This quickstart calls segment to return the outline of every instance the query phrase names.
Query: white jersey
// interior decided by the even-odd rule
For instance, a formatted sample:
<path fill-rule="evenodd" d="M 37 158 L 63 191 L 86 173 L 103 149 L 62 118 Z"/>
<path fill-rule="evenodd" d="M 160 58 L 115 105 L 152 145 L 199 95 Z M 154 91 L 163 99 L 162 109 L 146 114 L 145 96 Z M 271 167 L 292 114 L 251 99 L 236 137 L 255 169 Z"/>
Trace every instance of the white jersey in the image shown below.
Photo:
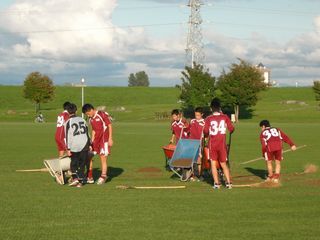
<path fill-rule="evenodd" d="M 66 139 L 67 149 L 71 151 L 72 152 L 80 152 L 84 150 L 89 150 L 90 140 L 88 133 L 88 128 L 86 122 L 83 118 L 75 116 L 71 116 L 69 120 L 66 123 L 65 129 L 66 133 Z"/>

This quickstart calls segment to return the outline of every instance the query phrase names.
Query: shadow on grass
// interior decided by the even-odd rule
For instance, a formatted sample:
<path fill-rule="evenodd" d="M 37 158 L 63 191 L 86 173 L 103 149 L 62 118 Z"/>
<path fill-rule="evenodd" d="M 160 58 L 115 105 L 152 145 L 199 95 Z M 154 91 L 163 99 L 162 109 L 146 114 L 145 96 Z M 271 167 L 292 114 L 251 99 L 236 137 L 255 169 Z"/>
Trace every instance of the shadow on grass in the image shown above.
<path fill-rule="evenodd" d="M 124 171 L 122 168 L 119 168 L 108 166 L 108 174 L 107 172 L 108 177 L 107 182 L 111 182 L 113 178 L 115 178 L 121 175 Z M 101 174 L 101 170 L 97 168 L 93 168 L 93 177 L 94 179 L 98 179 L 99 178 Z"/>
<path fill-rule="evenodd" d="M 256 169 L 248 167 L 244 168 L 249 172 L 256 176 L 262 178 L 260 179 L 265 179 L 266 175 L 266 170 L 264 169 Z"/>

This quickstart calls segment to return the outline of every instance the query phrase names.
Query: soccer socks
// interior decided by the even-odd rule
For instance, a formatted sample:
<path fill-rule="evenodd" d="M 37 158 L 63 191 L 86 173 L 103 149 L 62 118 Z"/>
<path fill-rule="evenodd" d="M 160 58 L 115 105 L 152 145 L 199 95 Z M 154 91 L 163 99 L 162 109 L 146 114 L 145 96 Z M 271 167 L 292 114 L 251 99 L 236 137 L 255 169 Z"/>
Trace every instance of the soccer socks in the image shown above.
<path fill-rule="evenodd" d="M 86 177 L 91 178 L 92 178 L 92 169 L 89 169 L 88 172 L 88 176 Z"/>

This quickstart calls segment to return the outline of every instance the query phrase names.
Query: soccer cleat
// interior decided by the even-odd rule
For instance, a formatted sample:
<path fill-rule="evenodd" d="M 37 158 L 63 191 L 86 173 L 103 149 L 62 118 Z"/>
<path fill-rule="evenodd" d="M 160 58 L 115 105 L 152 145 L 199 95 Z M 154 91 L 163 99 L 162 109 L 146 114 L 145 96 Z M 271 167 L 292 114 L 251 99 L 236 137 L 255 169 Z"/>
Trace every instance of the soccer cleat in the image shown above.
<path fill-rule="evenodd" d="M 220 189 L 221 185 L 222 184 L 215 184 L 211 187 L 214 189 Z"/>
<path fill-rule="evenodd" d="M 274 183 L 279 183 L 280 179 L 280 174 L 274 174 L 272 181 Z"/>
<path fill-rule="evenodd" d="M 69 183 L 69 186 L 77 186 L 79 184 L 79 180 L 77 179 L 73 179 L 72 182 Z"/>
<path fill-rule="evenodd" d="M 101 185 L 105 183 L 107 179 L 107 177 L 104 177 L 100 176 L 96 183 L 97 185 Z"/>
<path fill-rule="evenodd" d="M 265 181 L 266 182 L 272 182 L 273 180 L 273 174 L 272 176 L 268 176 Z"/>
<path fill-rule="evenodd" d="M 226 188 L 228 189 L 232 189 L 232 183 L 226 183 Z"/>
<path fill-rule="evenodd" d="M 83 186 L 82 183 L 79 182 L 76 186 L 77 188 L 81 188 Z"/>
<path fill-rule="evenodd" d="M 87 178 L 86 183 L 89 184 L 94 184 L 94 179 L 92 178 Z"/>

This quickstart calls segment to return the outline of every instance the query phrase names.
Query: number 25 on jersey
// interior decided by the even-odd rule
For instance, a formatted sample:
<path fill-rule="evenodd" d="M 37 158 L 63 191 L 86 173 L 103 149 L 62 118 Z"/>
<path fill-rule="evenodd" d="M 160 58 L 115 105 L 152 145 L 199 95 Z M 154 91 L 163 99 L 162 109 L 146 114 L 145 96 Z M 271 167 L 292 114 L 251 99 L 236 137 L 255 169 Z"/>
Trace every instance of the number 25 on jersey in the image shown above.
<path fill-rule="evenodd" d="M 218 122 L 216 121 L 211 121 L 210 124 L 210 135 L 214 135 L 214 136 L 219 134 L 223 135 L 226 134 L 226 125 L 225 120 L 222 120 Z"/>

